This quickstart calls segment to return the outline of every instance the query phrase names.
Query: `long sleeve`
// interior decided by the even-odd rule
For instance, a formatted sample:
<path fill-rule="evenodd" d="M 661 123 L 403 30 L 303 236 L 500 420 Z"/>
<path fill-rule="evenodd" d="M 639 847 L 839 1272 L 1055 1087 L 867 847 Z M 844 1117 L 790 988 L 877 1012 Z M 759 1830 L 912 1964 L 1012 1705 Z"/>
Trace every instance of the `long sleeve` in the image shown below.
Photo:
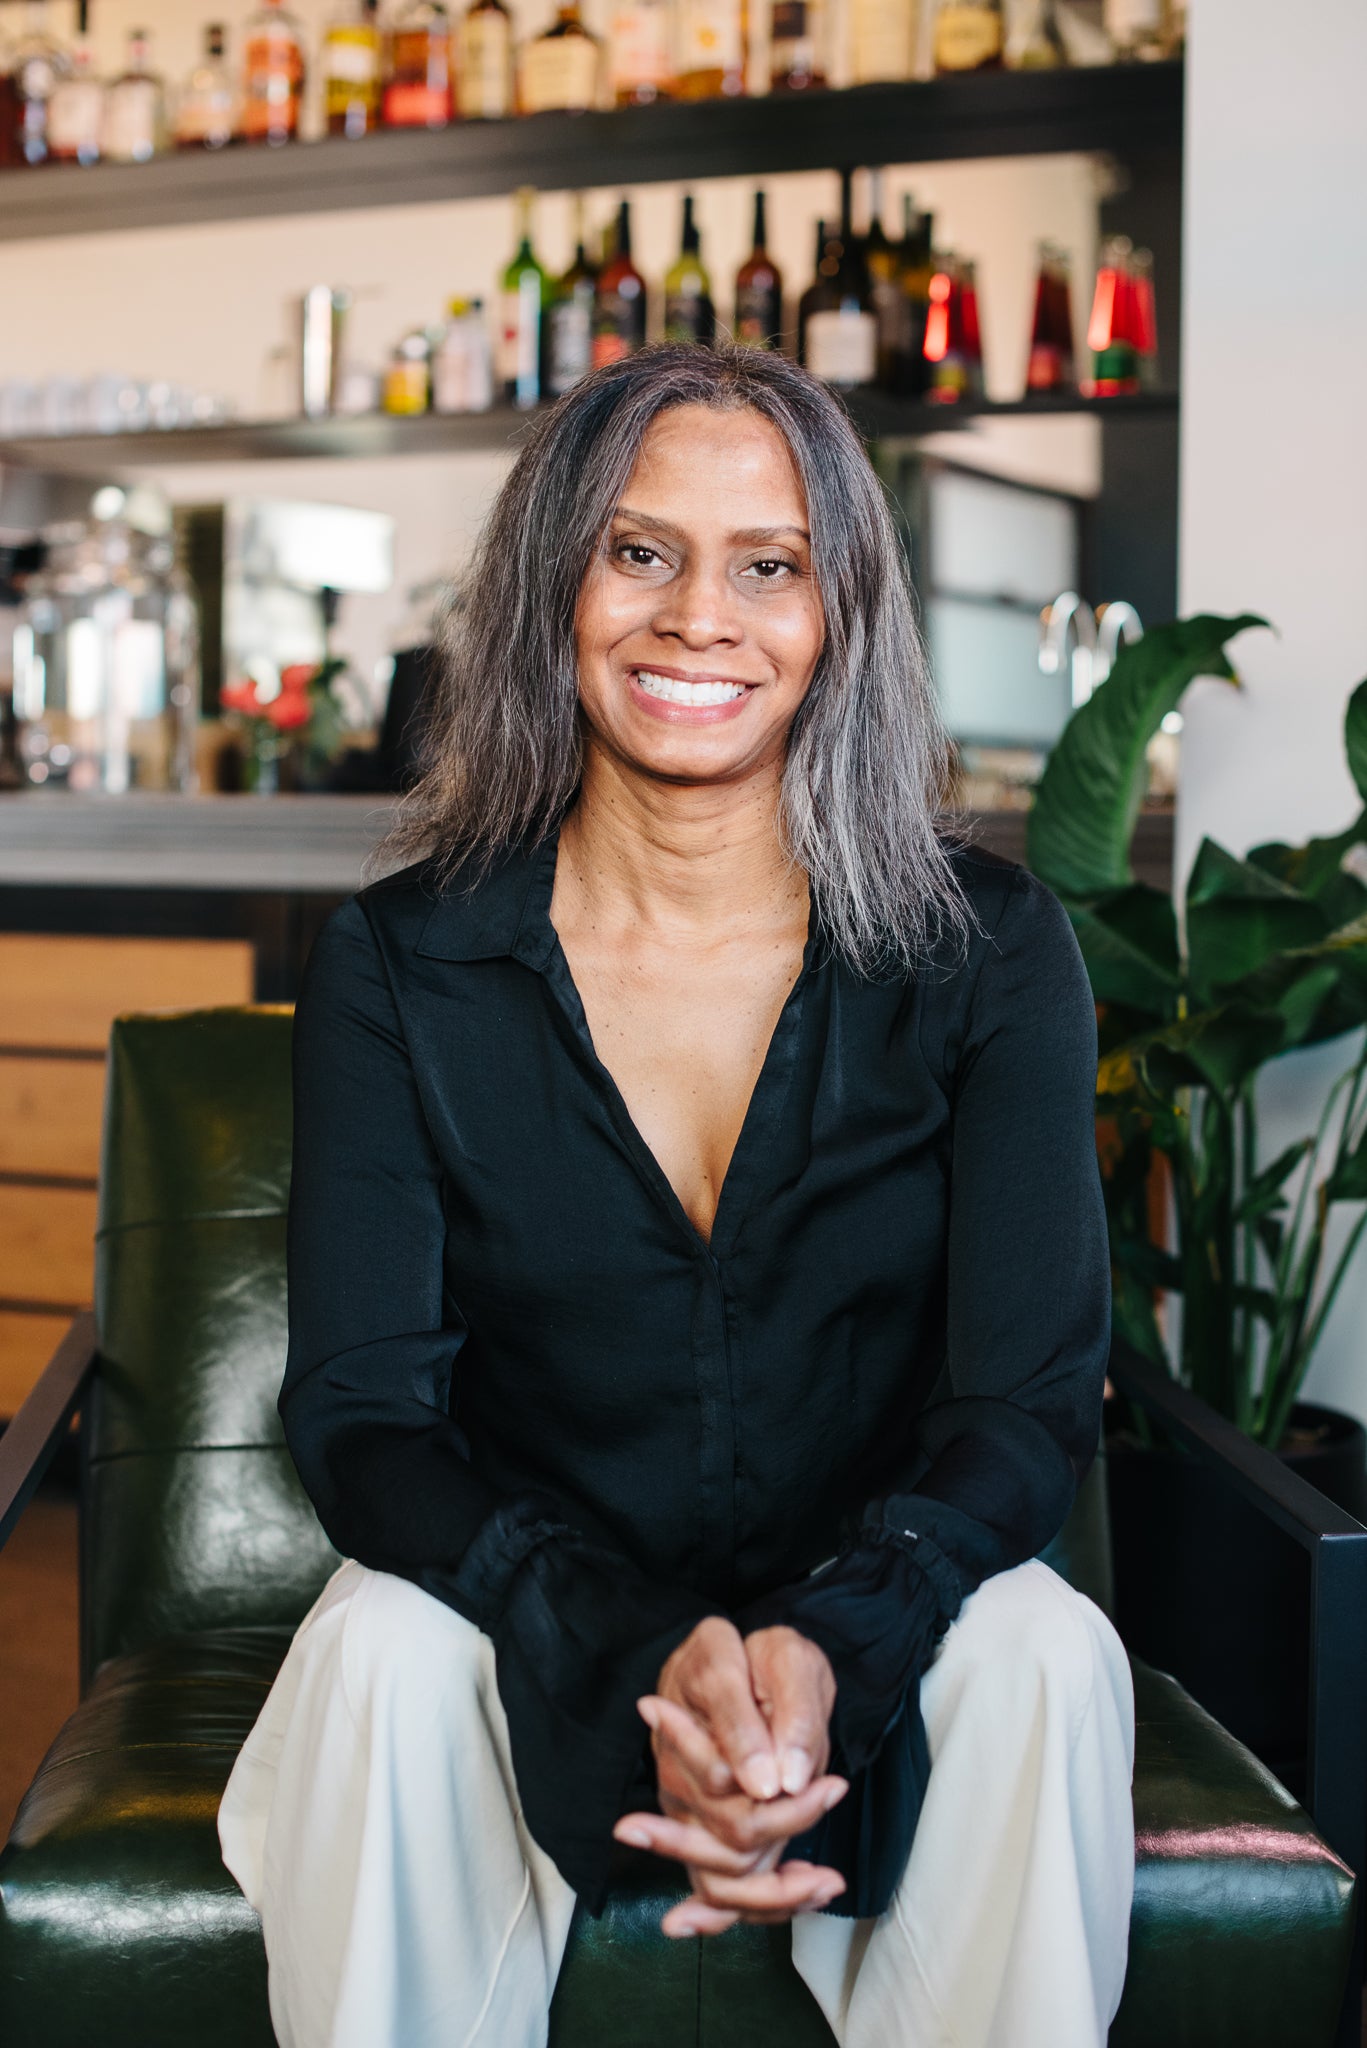
<path fill-rule="evenodd" d="M 362 904 L 354 898 L 330 919 L 312 951 L 296 1009 L 294 1031 L 294 1149 L 288 1227 L 289 1348 L 278 1405 L 289 1449 L 326 1533 L 341 1555 L 412 1580 L 490 1634 L 527 1824 L 593 1913 L 603 1906 L 614 1819 L 639 1798 L 649 1747 L 634 1699 L 653 1687 L 665 1657 L 711 1607 L 690 1592 L 649 1581 L 626 1557 L 572 1529 L 556 1500 L 534 1492 L 502 1495 L 476 1473 L 450 1398 L 469 1331 L 444 1282 L 445 1220 L 442 1175 L 385 966 Z"/>
<path fill-rule="evenodd" d="M 1062 904 L 1038 879 L 1020 870 L 952 1034 L 952 1162 L 948 1229 L 945 1363 L 933 1398 L 916 1419 L 911 1447 L 883 1493 L 857 1510 L 841 1553 L 823 1569 L 753 1605 L 739 1620 L 744 1629 L 784 1620 L 822 1644 L 838 1678 L 832 1765 L 852 1774 L 848 1798 L 789 1851 L 840 1867 L 849 1887 L 831 1910 L 859 1915 L 883 1911 L 904 1865 L 930 1769 L 917 1692 L 940 1636 L 981 1580 L 1036 1555 L 1062 1525 L 1097 1447 L 1109 1344 L 1110 1278 L 1104 1205 L 1095 1145 L 1096 1016 L 1085 965 Z"/>

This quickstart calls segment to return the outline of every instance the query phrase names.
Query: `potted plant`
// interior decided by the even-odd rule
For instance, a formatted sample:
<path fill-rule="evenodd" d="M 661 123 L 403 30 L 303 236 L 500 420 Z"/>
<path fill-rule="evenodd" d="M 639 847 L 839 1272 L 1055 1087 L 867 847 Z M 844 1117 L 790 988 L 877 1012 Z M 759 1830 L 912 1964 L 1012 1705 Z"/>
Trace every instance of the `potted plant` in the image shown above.
<path fill-rule="evenodd" d="M 257 794 L 321 787 L 328 767 L 341 745 L 346 715 L 332 683 L 347 667 L 343 660 L 329 656 L 321 662 L 287 665 L 276 678 L 243 677 L 223 685 L 219 701 L 236 729 L 242 788 Z"/>
<path fill-rule="evenodd" d="M 1027 824 L 1027 863 L 1068 907 L 1099 1006 L 1098 1131 L 1111 1245 L 1115 1332 L 1356 1513 L 1363 1513 L 1364 1431 L 1354 1419 L 1298 1399 L 1317 1339 L 1367 1223 L 1365 1208 L 1333 1262 L 1325 1261 L 1327 1223 L 1335 1203 L 1367 1199 L 1367 1042 L 1327 1093 L 1316 1127 L 1267 1162 L 1257 1151 L 1257 1079 L 1270 1060 L 1367 1025 L 1367 681 L 1352 694 L 1344 720 L 1348 765 L 1364 807 L 1340 833 L 1296 847 L 1269 840 L 1239 857 L 1205 837 L 1187 878 L 1181 928 L 1172 896 L 1135 879 L 1129 852 L 1147 781 L 1147 744 L 1199 675 L 1238 683 L 1225 648 L 1234 635 L 1266 621 L 1246 615 L 1177 620 L 1123 650 L 1106 682 L 1070 717 L 1037 786 Z M 1303 1747 L 1304 1703 L 1297 1687 L 1298 1561 L 1231 1498 L 1214 1494 L 1176 1447 L 1157 1444 L 1137 1417 L 1108 1402 L 1108 1454 L 1115 1522 L 1117 1599 L 1138 1649 L 1176 1674 L 1279 1772 L 1294 1778 Z M 1146 1612 L 1144 1590 L 1171 1576 L 1152 1569 L 1154 1543 L 1172 1545 L 1190 1602 Z M 1180 1297 L 1181 1343 L 1169 1344 L 1155 1295 Z M 1260 1629 L 1227 1590 L 1240 1577 L 1264 1613 Z M 1246 1668 L 1253 1642 L 1271 1645 L 1271 1669 Z M 1264 1609 L 1279 1598 L 1286 1612 L 1270 1629 Z"/>

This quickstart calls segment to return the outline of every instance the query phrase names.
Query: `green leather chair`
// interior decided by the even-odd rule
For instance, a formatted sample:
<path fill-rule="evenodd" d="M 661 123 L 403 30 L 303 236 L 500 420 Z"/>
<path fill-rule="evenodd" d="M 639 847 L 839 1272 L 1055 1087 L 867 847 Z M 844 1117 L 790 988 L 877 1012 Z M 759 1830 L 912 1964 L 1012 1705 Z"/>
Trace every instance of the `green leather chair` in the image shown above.
<path fill-rule="evenodd" d="M 285 1345 L 284 1221 L 290 1165 L 289 1010 L 252 1008 L 122 1017 L 112 1031 L 98 1234 L 96 1323 L 80 1320 L 0 1443 L 0 1540 L 17 1517 L 74 1413 L 80 1411 L 81 1701 L 44 1758 L 0 1857 L 0 2039 L 24 2048 L 271 2048 L 266 1962 L 259 1922 L 221 1862 L 214 1820 L 225 1779 L 302 1616 L 338 1562 L 300 1486 L 276 1416 Z M 1128 1985 L 1110 2040 L 1124 2048 L 1309 2048 L 1345 2039 L 1355 1877 L 1281 1785 L 1167 1676 L 1135 1660 L 1137 1876 Z M 788 1929 L 737 1928 L 720 1938 L 672 1944 L 657 1929 L 668 1899 L 682 1892 L 674 1866 L 623 1850 L 615 1895 L 601 1920 L 577 1917 L 552 2011 L 551 2048 L 763 2048 L 816 2048 L 832 2038 L 790 1960 Z M 1098 1460 L 1048 1560 L 1105 1606 L 1110 1596 L 1104 1458 Z"/>

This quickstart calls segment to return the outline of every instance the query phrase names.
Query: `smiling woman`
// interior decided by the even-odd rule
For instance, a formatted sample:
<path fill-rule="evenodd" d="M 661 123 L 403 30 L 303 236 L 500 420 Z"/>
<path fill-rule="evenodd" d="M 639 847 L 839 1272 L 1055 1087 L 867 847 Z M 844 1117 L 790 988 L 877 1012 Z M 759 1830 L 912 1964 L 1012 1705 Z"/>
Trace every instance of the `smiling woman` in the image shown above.
<path fill-rule="evenodd" d="M 288 1352 L 279 1412 L 302 1481 L 343 1561 L 299 1629 L 226 1787 L 218 1818 L 224 1860 L 264 1920 L 272 2016 L 282 2048 L 540 2048 L 575 1909 L 602 1913 L 628 1844 L 678 1876 L 660 1916 L 667 1935 L 721 1937 L 738 1922 L 791 1925 L 791 1955 L 841 2048 L 1100 2048 L 1121 1998 L 1133 1880 L 1133 1698 L 1127 1656 L 1106 1615 L 1040 1561 L 1096 1451 L 1109 1340 L 1109 1256 L 1094 1133 L 1097 1017 L 1064 907 L 1025 869 L 954 841 L 936 825 L 945 747 L 912 618 L 904 565 L 877 481 L 837 401 L 802 369 L 760 352 L 662 349 L 595 373 L 556 406 L 521 455 L 494 509 L 428 736 L 429 767 L 386 854 L 413 858 L 340 908 L 316 942 L 295 1013 Z M 648 1968 L 621 2038 L 651 2039 L 657 2014 Z"/>

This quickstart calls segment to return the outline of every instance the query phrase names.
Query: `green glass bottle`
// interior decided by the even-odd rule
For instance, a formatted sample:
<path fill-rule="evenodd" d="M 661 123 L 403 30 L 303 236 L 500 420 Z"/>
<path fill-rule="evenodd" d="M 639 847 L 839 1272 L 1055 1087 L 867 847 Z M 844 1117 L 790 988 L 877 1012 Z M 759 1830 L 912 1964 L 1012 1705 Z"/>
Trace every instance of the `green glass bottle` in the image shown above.
<path fill-rule="evenodd" d="M 532 188 L 523 187 L 516 194 L 519 239 L 517 249 L 502 278 L 498 360 L 498 377 L 504 402 L 524 408 L 535 405 L 541 397 L 542 322 L 547 296 L 547 276 L 533 253 L 531 237 Z"/>
<path fill-rule="evenodd" d="M 716 319 L 709 275 L 701 257 L 699 232 L 694 217 L 692 195 L 684 197 L 680 255 L 666 274 L 664 339 L 673 342 L 690 342 L 710 347 L 716 342 Z"/>
<path fill-rule="evenodd" d="M 582 194 L 575 197 L 575 257 L 567 270 L 554 284 L 546 316 L 546 350 L 544 387 L 547 397 L 559 397 L 592 368 L 596 275 L 586 255 Z"/>

